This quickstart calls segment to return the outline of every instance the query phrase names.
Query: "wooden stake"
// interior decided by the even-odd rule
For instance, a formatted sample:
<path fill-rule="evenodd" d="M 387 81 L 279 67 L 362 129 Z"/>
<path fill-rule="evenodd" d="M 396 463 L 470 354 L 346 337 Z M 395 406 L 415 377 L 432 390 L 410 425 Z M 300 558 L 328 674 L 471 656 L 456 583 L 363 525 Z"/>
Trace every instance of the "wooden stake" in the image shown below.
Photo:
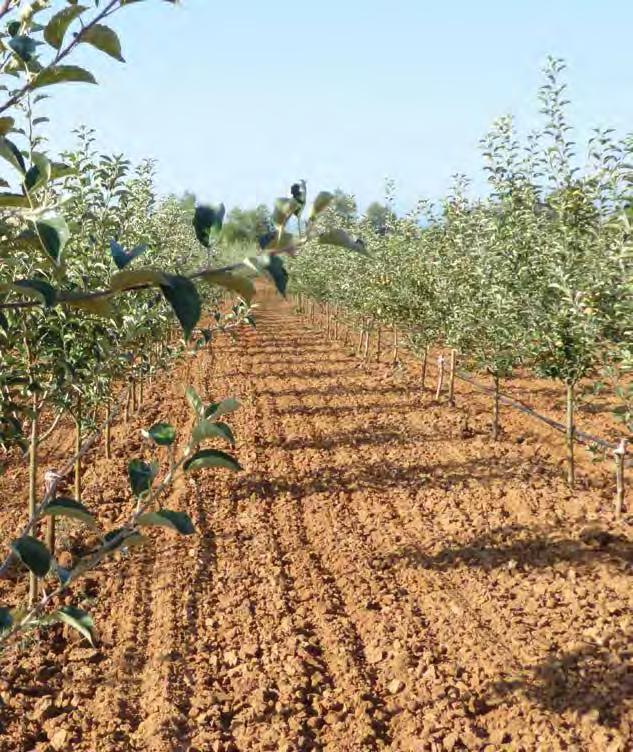
<path fill-rule="evenodd" d="M 365 332 L 365 342 L 364 347 L 363 358 L 366 362 L 368 359 L 369 348 L 370 336 L 370 326 L 368 325 Z"/>
<path fill-rule="evenodd" d="M 436 392 L 435 397 L 435 401 L 439 401 L 443 386 L 444 372 L 444 359 L 443 355 L 439 355 L 437 360 L 438 368 L 438 379 Z"/>
<path fill-rule="evenodd" d="M 376 354 L 376 362 L 380 362 L 381 348 L 381 340 L 382 330 L 380 324 L 377 329 L 377 333 Z"/>
<path fill-rule="evenodd" d="M 627 439 L 622 438 L 618 446 L 614 451 L 614 455 L 616 468 L 616 487 L 615 510 L 615 518 L 620 520 L 624 506 L 625 489 L 624 480 L 624 469 L 627 443 Z"/>
<path fill-rule="evenodd" d="M 450 356 L 449 386 L 449 403 L 451 406 L 455 406 L 454 391 L 455 376 L 456 358 L 456 350 L 452 348 Z"/>

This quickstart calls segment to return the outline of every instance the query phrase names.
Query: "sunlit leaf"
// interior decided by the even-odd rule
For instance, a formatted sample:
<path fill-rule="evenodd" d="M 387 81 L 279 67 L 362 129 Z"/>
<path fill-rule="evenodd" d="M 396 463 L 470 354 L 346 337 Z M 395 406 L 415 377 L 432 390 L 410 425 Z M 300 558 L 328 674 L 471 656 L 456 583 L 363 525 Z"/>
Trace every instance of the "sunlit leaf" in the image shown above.
<path fill-rule="evenodd" d="M 184 471 L 191 471 L 209 468 L 225 468 L 235 472 L 242 469 L 236 459 L 222 451 L 209 449 L 204 449 L 199 451 L 192 457 L 184 463 Z"/>
<path fill-rule="evenodd" d="M 74 606 L 66 605 L 54 612 L 53 617 L 71 627 L 77 631 L 88 640 L 90 644 L 94 647 L 94 641 L 93 634 L 94 624 L 90 615 L 86 612 Z"/>
<path fill-rule="evenodd" d="M 165 509 L 161 509 L 155 512 L 150 512 L 143 514 L 138 518 L 137 523 L 141 526 L 155 526 L 166 527 L 186 536 L 191 535 L 195 533 L 195 528 L 189 516 L 183 512 L 177 512 Z"/>

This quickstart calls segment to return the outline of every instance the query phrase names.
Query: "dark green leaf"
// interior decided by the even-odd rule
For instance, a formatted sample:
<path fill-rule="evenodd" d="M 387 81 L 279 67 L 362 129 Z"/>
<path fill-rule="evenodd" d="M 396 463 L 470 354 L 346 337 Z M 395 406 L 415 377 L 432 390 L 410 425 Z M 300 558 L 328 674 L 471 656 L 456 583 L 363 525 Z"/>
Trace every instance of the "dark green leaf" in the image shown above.
<path fill-rule="evenodd" d="M 46 307 L 50 307 L 55 303 L 56 297 L 56 290 L 48 283 L 39 279 L 26 279 L 24 280 L 17 280 L 12 283 L 13 287 L 18 289 L 18 291 L 26 293 L 42 301 Z"/>
<path fill-rule="evenodd" d="M 94 24 L 81 33 L 80 38 L 82 42 L 88 43 L 119 61 L 125 62 L 122 54 L 120 41 L 116 33 L 110 28 L 101 24 Z"/>
<path fill-rule="evenodd" d="M 13 167 L 23 174 L 26 172 L 26 165 L 22 153 L 15 144 L 4 136 L 0 136 L 0 156 L 4 159 Z"/>
<path fill-rule="evenodd" d="M 24 536 L 11 542 L 11 549 L 18 557 L 27 568 L 39 577 L 43 577 L 48 573 L 51 563 L 51 556 L 46 546 L 36 539 L 30 536 Z"/>
<path fill-rule="evenodd" d="M 223 415 L 233 412 L 240 407 L 240 403 L 234 398 L 228 398 L 208 406 L 204 412 L 204 415 L 206 419 L 216 420 Z"/>
<path fill-rule="evenodd" d="M 144 253 L 147 249 L 147 245 L 139 245 L 135 247 L 130 251 L 126 251 L 120 244 L 111 239 L 110 243 L 111 255 L 118 269 L 121 270 L 137 257 Z"/>
<path fill-rule="evenodd" d="M 70 232 L 67 224 L 64 218 L 60 215 L 53 215 L 49 217 L 44 217 L 34 222 L 35 227 L 44 248 L 53 261 L 58 264 L 61 262 L 61 257 L 64 249 L 70 237 Z"/>
<path fill-rule="evenodd" d="M 74 4 L 64 8 L 54 15 L 48 23 L 44 31 L 44 38 L 49 45 L 56 49 L 61 48 L 66 31 L 72 22 L 87 9 L 86 6 Z"/>
<path fill-rule="evenodd" d="M 0 634 L 10 629 L 13 625 L 13 619 L 12 615 L 11 610 L 5 607 L 0 607 Z"/>
<path fill-rule="evenodd" d="M 96 80 L 90 72 L 78 66 L 72 65 L 60 65 L 49 68 L 45 68 L 35 79 L 31 89 L 36 89 L 51 85 L 71 82 L 75 82 L 97 84 Z"/>
<path fill-rule="evenodd" d="M 156 526 L 167 527 L 174 530 L 183 535 L 191 535 L 195 533 L 195 528 L 189 516 L 183 512 L 177 512 L 165 509 L 161 509 L 155 512 L 149 512 L 140 516 L 137 521 L 140 526 Z"/>
<path fill-rule="evenodd" d="M 173 426 L 167 423 L 157 423 L 144 433 L 147 437 L 152 439 L 157 444 L 161 446 L 167 446 L 174 443 L 176 436 L 176 432 Z"/>
<path fill-rule="evenodd" d="M 96 524 L 94 516 L 87 508 L 80 503 L 72 499 L 63 497 L 59 497 L 49 503 L 44 510 L 43 514 L 46 516 L 57 517 L 65 517 L 79 520 L 94 528 Z"/>
<path fill-rule="evenodd" d="M 222 422 L 215 422 L 207 420 L 200 420 L 195 426 L 192 432 L 192 440 L 195 444 L 199 444 L 204 440 L 210 438 L 218 438 L 228 441 L 231 445 L 235 445 L 235 439 L 229 426 Z"/>
<path fill-rule="evenodd" d="M 94 648 L 94 643 L 92 631 L 94 627 L 93 621 L 88 613 L 76 607 L 68 605 L 61 608 L 54 612 L 53 616 L 57 619 L 73 628 L 88 640 Z"/>
<path fill-rule="evenodd" d="M 144 461 L 136 459 L 129 462 L 128 467 L 128 473 L 131 489 L 134 495 L 138 497 L 146 493 L 150 490 L 153 481 L 157 474 L 157 468 L 155 464 L 150 464 Z"/>
<path fill-rule="evenodd" d="M 196 207 L 193 221 L 194 230 L 199 241 L 204 247 L 209 248 L 211 233 L 213 232 L 217 234 L 221 230 L 225 212 L 225 205 L 221 203 L 218 207 L 207 205 L 201 205 Z"/>
<path fill-rule="evenodd" d="M 235 471 L 238 471 L 242 469 L 236 459 L 229 455 L 219 450 L 204 449 L 199 451 L 192 457 L 184 463 L 184 471 L 190 471 L 214 467 L 225 468 Z"/>
<path fill-rule="evenodd" d="M 168 284 L 160 286 L 163 294 L 172 307 L 182 327 L 186 340 L 190 337 L 192 331 L 198 322 L 201 314 L 201 301 L 195 285 L 186 277 L 175 275 L 165 275 Z"/>

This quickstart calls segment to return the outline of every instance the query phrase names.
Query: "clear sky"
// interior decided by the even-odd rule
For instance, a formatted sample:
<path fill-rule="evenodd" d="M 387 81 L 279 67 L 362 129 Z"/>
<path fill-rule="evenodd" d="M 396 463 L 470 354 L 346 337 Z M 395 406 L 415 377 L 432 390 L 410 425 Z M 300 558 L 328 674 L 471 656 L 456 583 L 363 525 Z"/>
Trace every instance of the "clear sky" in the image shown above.
<path fill-rule="evenodd" d="M 540 69 L 548 53 L 566 59 L 577 136 L 586 136 L 593 126 L 612 126 L 622 133 L 633 129 L 633 2 L 629 0 L 354 0 L 271 1 L 251 0 L 185 0 L 177 7 L 159 0 L 148 0 L 121 11 L 112 25 L 120 32 L 127 65 L 83 52 L 101 87 L 59 87 L 48 110 L 53 117 L 52 143 L 67 145 L 67 130 L 82 123 L 96 128 L 103 151 L 121 151 L 136 159 L 146 156 L 158 159 L 160 189 L 166 192 L 192 190 L 202 199 L 246 206 L 270 201 L 296 179 L 306 178 L 313 190 L 340 188 L 355 193 L 361 206 L 383 196 L 386 175 L 396 180 L 400 206 L 407 207 L 420 197 L 436 199 L 445 193 L 454 172 L 465 172 L 477 179 L 476 188 L 483 188 L 478 141 L 496 117 L 512 112 L 525 130 L 536 123 Z"/>

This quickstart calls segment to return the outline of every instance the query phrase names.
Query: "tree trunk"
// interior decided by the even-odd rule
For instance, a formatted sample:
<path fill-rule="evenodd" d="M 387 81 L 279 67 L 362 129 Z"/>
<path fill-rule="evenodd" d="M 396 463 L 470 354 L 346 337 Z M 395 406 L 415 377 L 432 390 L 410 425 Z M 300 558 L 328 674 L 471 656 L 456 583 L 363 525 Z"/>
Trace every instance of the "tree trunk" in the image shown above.
<path fill-rule="evenodd" d="M 38 461 L 37 461 L 39 437 L 39 415 L 36 395 L 34 395 L 32 400 L 33 414 L 31 429 L 29 451 L 29 497 L 28 508 L 30 520 L 34 519 L 37 505 L 37 475 Z M 38 596 L 38 581 L 37 577 L 33 572 L 29 572 L 29 606 L 33 606 L 37 600 Z"/>
<path fill-rule="evenodd" d="M 382 330 L 380 324 L 377 329 L 377 333 L 376 354 L 376 362 L 380 362 L 381 348 L 381 342 Z"/>
<path fill-rule="evenodd" d="M 500 418 L 500 380 L 498 374 L 493 374 L 494 380 L 493 414 L 492 435 L 493 440 L 497 441 L 499 436 Z"/>
<path fill-rule="evenodd" d="M 573 488 L 575 483 L 575 467 L 574 444 L 575 433 L 574 410 L 575 406 L 574 395 L 574 383 L 568 383 L 566 389 L 566 433 L 567 455 L 567 481 L 570 488 Z"/>
<path fill-rule="evenodd" d="M 453 407 L 455 403 L 454 394 L 455 375 L 456 361 L 456 350 L 452 348 L 450 359 L 449 384 L 449 404 Z"/>
<path fill-rule="evenodd" d="M 105 455 L 106 459 L 111 459 L 111 428 L 110 424 L 111 414 L 111 407 L 109 395 L 106 400 L 105 422 L 104 433 Z"/>
<path fill-rule="evenodd" d="M 422 364 L 422 389 L 425 390 L 425 385 L 427 369 L 427 365 L 429 352 L 429 347 L 425 346 Z"/>
<path fill-rule="evenodd" d="M 398 331 L 397 326 L 395 323 L 393 326 L 393 348 L 392 361 L 392 365 L 396 365 L 398 361 Z"/>
<path fill-rule="evenodd" d="M 618 447 L 614 452 L 616 467 L 616 487 L 615 510 L 615 515 L 616 519 L 620 519 L 623 512 L 625 491 L 624 480 L 624 463 L 626 452 L 627 439 L 622 438 Z"/>
<path fill-rule="evenodd" d="M 438 379 L 436 392 L 435 397 L 435 401 L 439 401 L 443 386 L 444 370 L 444 358 L 441 354 L 438 358 Z"/>
<path fill-rule="evenodd" d="M 82 469 L 82 464 L 81 457 L 78 456 L 81 449 L 81 441 L 82 437 L 81 433 L 82 409 L 82 401 L 80 395 L 77 400 L 77 404 L 75 422 L 75 452 L 76 456 L 75 465 L 75 499 L 77 502 L 81 502 L 82 487 L 82 479 L 81 475 Z"/>
<path fill-rule="evenodd" d="M 144 379 L 143 375 L 141 375 L 139 381 L 139 402 L 138 407 L 141 407 L 143 403 L 144 399 Z"/>
<path fill-rule="evenodd" d="M 359 358 L 362 353 L 362 348 L 365 329 L 365 328 L 364 320 L 361 324 L 359 339 L 358 344 L 356 349 L 356 353 Z"/>

